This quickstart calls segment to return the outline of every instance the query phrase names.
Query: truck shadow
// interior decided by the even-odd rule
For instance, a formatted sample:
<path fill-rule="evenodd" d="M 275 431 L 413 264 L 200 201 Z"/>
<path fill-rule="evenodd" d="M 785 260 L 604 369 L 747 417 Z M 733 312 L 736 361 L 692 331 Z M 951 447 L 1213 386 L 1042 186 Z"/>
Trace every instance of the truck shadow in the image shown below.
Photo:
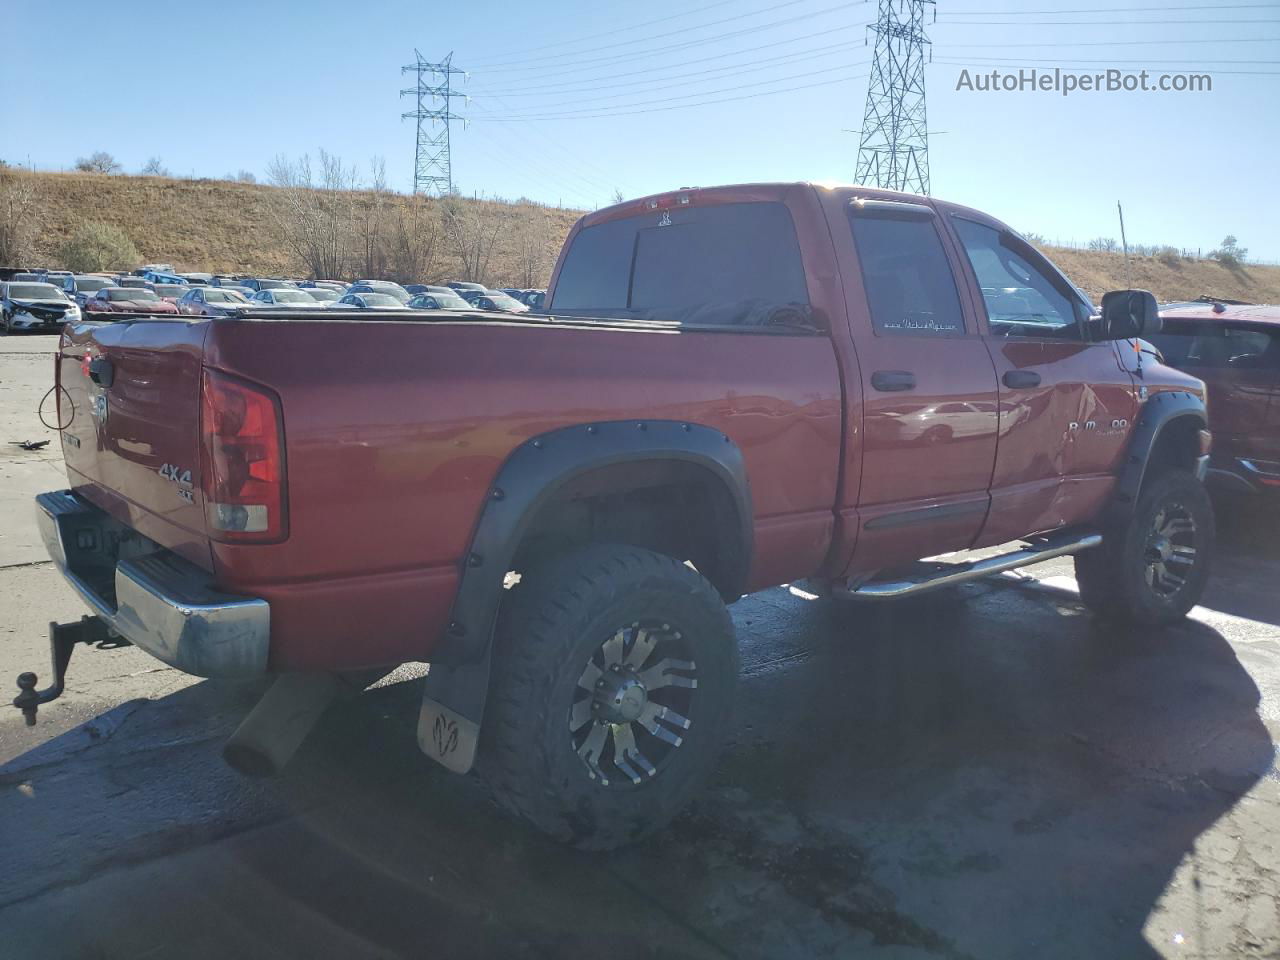
<path fill-rule="evenodd" d="M 283 778 L 265 783 L 239 780 L 215 756 L 244 690 L 205 682 L 138 709 L 139 737 L 188 728 L 193 736 L 178 753 L 145 755 L 126 723 L 103 748 L 117 754 L 110 775 L 63 789 L 66 809 L 48 811 L 41 830 L 77 817 L 77 842 L 115 851 L 100 868 L 68 863 L 68 887 L 0 910 L 0 925 L 52 956 L 334 956 L 584 956 L 657 957 L 813 957 L 885 950 L 887 955 L 997 958 L 1158 956 L 1146 937 L 1183 936 L 1188 953 L 1215 954 L 1230 920 L 1205 901 L 1208 889 L 1251 882 L 1197 847 L 1197 841 L 1275 766 L 1275 746 L 1258 717 L 1259 691 L 1223 636 L 1197 622 L 1142 636 L 1102 632 L 1067 599 L 987 584 L 960 594 L 855 612 L 769 590 L 734 607 L 745 660 L 735 736 L 709 790 L 671 827 L 644 844 L 603 857 L 563 849 L 495 811 L 477 780 L 454 777 L 424 759 L 412 739 L 419 684 L 394 684 L 333 709 Z M 175 824 L 163 842 L 136 843 L 139 815 Z M 1205 890 L 1170 878 L 1197 870 Z"/>
<path fill-rule="evenodd" d="M 1280 581 L 1280 506 L 1275 497 L 1220 497 L 1215 498 L 1218 540 L 1213 573 L 1201 605 L 1212 609 L 1280 627 L 1280 596 L 1273 586 Z"/>

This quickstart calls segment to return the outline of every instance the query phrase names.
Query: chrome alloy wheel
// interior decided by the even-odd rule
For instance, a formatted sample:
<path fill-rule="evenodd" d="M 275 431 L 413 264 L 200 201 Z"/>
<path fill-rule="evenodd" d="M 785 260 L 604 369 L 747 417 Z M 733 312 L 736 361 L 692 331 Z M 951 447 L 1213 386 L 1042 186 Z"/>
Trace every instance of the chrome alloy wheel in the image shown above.
<path fill-rule="evenodd" d="M 1179 503 L 1169 503 L 1157 513 L 1147 539 L 1145 553 L 1145 581 L 1156 594 L 1164 598 L 1171 597 L 1184 587 L 1197 556 L 1195 520 L 1191 512 Z"/>
<path fill-rule="evenodd" d="M 687 640 L 669 624 L 636 622 L 610 636 L 592 655 L 579 679 L 567 720 L 572 746 L 592 777 L 605 786 L 615 783 L 638 785 L 656 776 L 684 741 L 683 733 L 691 727 L 689 716 L 698 680 Z"/>

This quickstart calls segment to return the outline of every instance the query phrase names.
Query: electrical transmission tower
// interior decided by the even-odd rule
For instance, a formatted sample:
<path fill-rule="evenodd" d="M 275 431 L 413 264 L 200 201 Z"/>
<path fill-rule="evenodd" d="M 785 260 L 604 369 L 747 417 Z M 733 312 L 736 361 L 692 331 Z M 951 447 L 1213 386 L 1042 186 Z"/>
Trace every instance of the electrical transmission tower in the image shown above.
<path fill-rule="evenodd" d="M 928 195 L 930 191 L 924 69 L 925 47 L 930 43 L 924 31 L 925 8 L 934 6 L 935 0 L 879 0 L 878 20 L 871 28 L 877 34 L 855 177 L 857 183 Z"/>
<path fill-rule="evenodd" d="M 451 65 L 452 52 L 440 63 L 430 63 L 415 49 L 416 62 L 402 67 L 402 73 L 415 73 L 416 86 L 399 91 L 401 96 L 412 94 L 416 96 L 416 110 L 402 114 L 402 119 L 415 118 L 417 122 L 414 173 L 414 193 L 452 194 L 453 190 L 451 171 L 450 121 L 464 119 L 450 112 L 450 98 L 464 96 L 451 88 L 452 75 L 465 72 Z"/>

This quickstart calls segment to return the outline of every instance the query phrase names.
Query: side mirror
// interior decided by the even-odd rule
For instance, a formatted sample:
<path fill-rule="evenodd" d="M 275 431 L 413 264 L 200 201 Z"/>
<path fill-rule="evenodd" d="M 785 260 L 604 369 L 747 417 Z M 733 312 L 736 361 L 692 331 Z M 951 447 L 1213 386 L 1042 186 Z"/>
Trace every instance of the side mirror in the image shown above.
<path fill-rule="evenodd" d="M 1115 340 L 1132 339 L 1160 332 L 1161 324 L 1156 299 L 1151 292 L 1144 290 L 1121 290 L 1103 294 L 1101 309 L 1101 335 L 1103 339 Z"/>

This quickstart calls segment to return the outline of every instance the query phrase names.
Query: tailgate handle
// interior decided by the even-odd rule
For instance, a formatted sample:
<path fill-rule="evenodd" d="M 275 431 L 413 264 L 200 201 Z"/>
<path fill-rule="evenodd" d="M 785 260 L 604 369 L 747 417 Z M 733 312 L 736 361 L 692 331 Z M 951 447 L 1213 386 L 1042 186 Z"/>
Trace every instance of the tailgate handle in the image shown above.
<path fill-rule="evenodd" d="M 1025 389 L 1037 387 L 1041 384 L 1042 380 L 1041 376 L 1033 371 L 1019 370 L 1010 370 L 1005 372 L 1002 379 L 1005 385 L 1012 389 Z"/>
<path fill-rule="evenodd" d="M 112 387 L 114 376 L 114 369 L 110 359 L 100 357 L 92 360 L 89 369 L 90 380 L 104 387 Z"/>

